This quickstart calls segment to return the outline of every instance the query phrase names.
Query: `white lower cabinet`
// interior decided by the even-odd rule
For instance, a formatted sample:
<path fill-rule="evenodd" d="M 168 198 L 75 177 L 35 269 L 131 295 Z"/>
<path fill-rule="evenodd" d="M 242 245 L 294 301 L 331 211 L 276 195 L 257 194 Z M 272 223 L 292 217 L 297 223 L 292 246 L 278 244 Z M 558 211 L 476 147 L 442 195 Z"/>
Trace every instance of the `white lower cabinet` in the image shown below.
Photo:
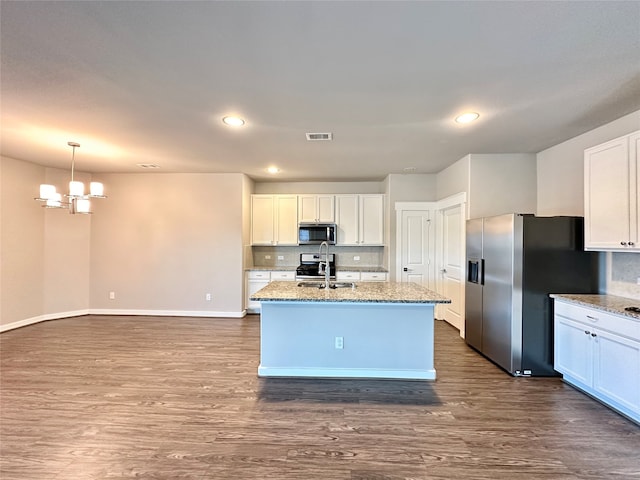
<path fill-rule="evenodd" d="M 388 281 L 388 274 L 385 272 L 361 272 L 361 281 L 376 282 L 384 282 Z"/>
<path fill-rule="evenodd" d="M 370 272 L 348 271 L 338 271 L 336 274 L 336 281 L 349 281 L 356 282 L 354 281 L 373 282 L 377 281 L 382 282 L 387 281 L 387 272 Z"/>
<path fill-rule="evenodd" d="M 270 283 L 270 281 L 295 281 L 295 271 L 283 271 L 255 270 L 246 272 L 245 278 L 246 284 L 245 290 L 246 294 L 245 303 L 245 307 L 248 313 L 260 313 L 260 302 L 250 300 L 250 297 L 255 293 Z"/>
<path fill-rule="evenodd" d="M 640 424 L 640 322 L 631 318 L 569 303 L 555 299 L 554 338 L 554 369 L 563 374 L 564 380 L 589 394 Z"/>

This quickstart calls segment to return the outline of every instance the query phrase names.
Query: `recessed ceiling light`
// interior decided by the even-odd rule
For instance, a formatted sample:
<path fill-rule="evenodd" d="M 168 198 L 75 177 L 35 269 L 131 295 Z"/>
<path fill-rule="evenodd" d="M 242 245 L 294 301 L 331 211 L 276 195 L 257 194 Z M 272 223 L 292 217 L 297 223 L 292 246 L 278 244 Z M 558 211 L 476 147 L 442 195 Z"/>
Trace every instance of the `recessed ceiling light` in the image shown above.
<path fill-rule="evenodd" d="M 267 172 L 271 174 L 275 174 L 279 173 L 280 169 L 278 167 L 274 166 L 271 166 L 267 168 Z"/>
<path fill-rule="evenodd" d="M 242 118 L 233 116 L 226 116 L 222 118 L 223 123 L 230 126 L 241 126 L 245 124 L 245 122 Z"/>
<path fill-rule="evenodd" d="M 469 123 L 479 118 L 480 114 L 473 112 L 467 112 L 462 114 L 455 118 L 456 123 Z"/>

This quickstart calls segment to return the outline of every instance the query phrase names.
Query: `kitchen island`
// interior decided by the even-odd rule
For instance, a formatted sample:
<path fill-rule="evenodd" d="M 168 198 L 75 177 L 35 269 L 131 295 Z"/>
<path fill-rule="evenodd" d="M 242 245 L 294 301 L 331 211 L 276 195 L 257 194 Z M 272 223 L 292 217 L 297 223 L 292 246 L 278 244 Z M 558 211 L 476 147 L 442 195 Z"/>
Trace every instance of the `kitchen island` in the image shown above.
<path fill-rule="evenodd" d="M 272 282 L 250 298 L 261 303 L 261 348 L 258 375 L 262 377 L 309 377 L 435 380 L 434 355 L 434 308 L 436 303 L 451 303 L 448 299 L 432 291 L 413 283 L 379 282 L 361 282 L 353 287 L 330 289 L 299 286 L 297 282 Z"/>

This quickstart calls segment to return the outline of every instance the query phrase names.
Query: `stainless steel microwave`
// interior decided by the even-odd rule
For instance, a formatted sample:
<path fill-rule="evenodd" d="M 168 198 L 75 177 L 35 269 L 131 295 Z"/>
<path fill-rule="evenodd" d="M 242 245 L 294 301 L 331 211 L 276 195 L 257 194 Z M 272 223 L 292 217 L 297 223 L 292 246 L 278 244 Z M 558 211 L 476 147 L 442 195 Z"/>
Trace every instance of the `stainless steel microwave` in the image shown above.
<path fill-rule="evenodd" d="M 331 245 L 336 245 L 336 235 L 337 227 L 335 223 L 300 223 L 298 230 L 298 241 L 299 245 L 316 245 L 325 241 Z"/>

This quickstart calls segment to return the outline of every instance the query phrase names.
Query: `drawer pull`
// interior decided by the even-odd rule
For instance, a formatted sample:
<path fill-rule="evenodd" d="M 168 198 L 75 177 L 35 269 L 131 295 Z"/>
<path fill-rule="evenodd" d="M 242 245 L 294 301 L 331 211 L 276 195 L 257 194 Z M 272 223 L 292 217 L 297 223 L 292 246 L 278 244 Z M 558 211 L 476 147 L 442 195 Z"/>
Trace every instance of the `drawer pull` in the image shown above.
<path fill-rule="evenodd" d="M 593 316 L 587 315 L 586 317 L 592 321 L 598 321 L 598 318 Z"/>
<path fill-rule="evenodd" d="M 592 338 L 593 337 L 596 337 L 598 335 L 595 333 L 591 333 Z"/>

